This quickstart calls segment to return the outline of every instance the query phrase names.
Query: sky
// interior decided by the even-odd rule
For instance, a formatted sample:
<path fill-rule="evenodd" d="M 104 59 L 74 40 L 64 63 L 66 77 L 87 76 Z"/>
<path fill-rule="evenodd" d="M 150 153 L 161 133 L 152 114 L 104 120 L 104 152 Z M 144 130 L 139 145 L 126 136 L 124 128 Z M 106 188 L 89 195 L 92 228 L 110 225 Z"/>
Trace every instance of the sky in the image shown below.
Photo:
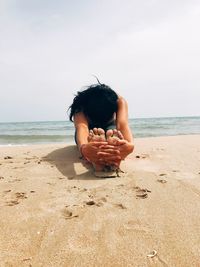
<path fill-rule="evenodd" d="M 96 75 L 101 82 L 108 85 L 129 102 L 129 118 L 185 116 L 200 116 L 200 36 L 199 32 L 200 24 L 200 0 L 194 0 L 77 0 L 28 0 L 0 0 L 0 122 L 68 120 L 67 110 L 73 100 L 75 94 L 89 85 L 96 83 L 95 78 L 91 75 Z"/>

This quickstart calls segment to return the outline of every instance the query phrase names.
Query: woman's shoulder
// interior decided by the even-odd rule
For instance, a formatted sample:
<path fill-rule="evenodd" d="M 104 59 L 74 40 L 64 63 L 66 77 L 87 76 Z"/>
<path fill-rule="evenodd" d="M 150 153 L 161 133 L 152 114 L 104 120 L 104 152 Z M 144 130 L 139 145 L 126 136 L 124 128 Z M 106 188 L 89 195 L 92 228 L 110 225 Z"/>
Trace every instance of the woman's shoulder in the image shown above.
<path fill-rule="evenodd" d="M 119 95 L 118 96 L 118 101 L 117 99 L 118 105 L 118 106 L 122 106 L 125 105 L 126 107 L 127 103 L 127 102 L 124 97 L 123 97 Z"/>
<path fill-rule="evenodd" d="M 87 125 L 88 125 L 88 119 L 83 112 L 78 112 L 74 114 L 73 119 L 74 119 L 74 123 L 77 124 L 83 123 Z"/>

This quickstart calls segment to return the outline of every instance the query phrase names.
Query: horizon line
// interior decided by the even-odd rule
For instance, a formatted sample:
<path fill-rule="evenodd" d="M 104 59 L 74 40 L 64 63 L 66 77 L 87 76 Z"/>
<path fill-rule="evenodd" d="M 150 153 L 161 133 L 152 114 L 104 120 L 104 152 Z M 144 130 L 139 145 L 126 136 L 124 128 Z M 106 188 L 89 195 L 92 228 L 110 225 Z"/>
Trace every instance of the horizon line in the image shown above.
<path fill-rule="evenodd" d="M 38 121 L 40 120 L 32 121 L 0 121 L 0 124 L 7 123 L 32 123 L 49 122 L 70 122 L 69 118 L 68 120 L 44 120 Z M 196 115 L 192 116 L 171 116 L 155 117 L 137 117 L 131 118 L 131 117 L 128 119 L 160 119 L 177 118 L 193 118 L 200 117 L 200 115 Z"/>

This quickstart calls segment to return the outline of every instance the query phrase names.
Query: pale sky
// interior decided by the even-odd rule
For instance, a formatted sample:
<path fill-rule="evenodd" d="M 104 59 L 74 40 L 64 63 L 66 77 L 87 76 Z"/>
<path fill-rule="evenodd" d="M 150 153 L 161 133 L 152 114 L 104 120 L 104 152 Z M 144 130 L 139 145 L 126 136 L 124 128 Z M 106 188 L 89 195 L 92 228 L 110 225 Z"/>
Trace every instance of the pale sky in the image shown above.
<path fill-rule="evenodd" d="M 83 87 L 96 82 L 92 74 L 98 76 L 100 81 L 109 85 L 117 92 L 128 100 L 129 108 L 129 114 L 130 118 L 147 117 L 188 116 L 200 116 L 200 0 L 194 0 L 106 0 L 4 0 L 0 0 L 0 122 L 13 121 L 25 121 L 64 120 L 68 118 L 66 112 L 73 99 L 75 93 Z"/>

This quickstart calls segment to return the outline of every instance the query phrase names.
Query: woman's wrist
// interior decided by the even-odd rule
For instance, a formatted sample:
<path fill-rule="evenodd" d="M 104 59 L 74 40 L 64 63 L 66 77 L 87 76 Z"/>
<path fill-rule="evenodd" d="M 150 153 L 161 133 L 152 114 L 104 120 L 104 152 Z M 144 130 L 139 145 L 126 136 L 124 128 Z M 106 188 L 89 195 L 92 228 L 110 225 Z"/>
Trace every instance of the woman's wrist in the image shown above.
<path fill-rule="evenodd" d="M 132 153 L 134 149 L 134 144 L 129 142 L 128 145 L 128 149 L 130 153 Z"/>
<path fill-rule="evenodd" d="M 84 157 L 84 151 L 83 153 L 84 147 L 86 144 L 82 144 L 81 146 L 80 144 L 79 150 L 82 157 Z"/>
<path fill-rule="evenodd" d="M 127 142 L 127 143 L 121 146 L 120 150 L 120 154 L 123 160 L 130 154 L 133 152 L 134 148 L 134 147 L 133 143 L 129 142 Z"/>
<path fill-rule="evenodd" d="M 87 144 L 82 144 L 79 148 L 80 153 L 83 158 L 90 162 L 90 161 L 86 155 L 85 154 L 85 149 L 87 146 Z"/>

